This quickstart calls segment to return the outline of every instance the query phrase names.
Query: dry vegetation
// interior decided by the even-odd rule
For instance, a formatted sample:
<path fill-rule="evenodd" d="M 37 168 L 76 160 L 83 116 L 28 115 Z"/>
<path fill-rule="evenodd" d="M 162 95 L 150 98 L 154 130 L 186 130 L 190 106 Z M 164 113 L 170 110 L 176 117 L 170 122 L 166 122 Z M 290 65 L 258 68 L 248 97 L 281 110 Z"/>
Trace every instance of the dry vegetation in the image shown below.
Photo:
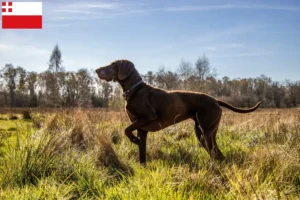
<path fill-rule="evenodd" d="M 56 112 L 32 110 L 31 115 L 32 119 L 22 120 L 22 114 L 1 113 L 0 124 L 0 198 L 6 199 L 158 199 L 299 199 L 300 190 L 300 109 L 265 109 L 249 114 L 238 114 L 225 110 L 218 135 L 218 143 L 221 150 L 227 158 L 223 163 L 211 161 L 204 149 L 200 147 L 193 131 L 192 121 L 188 121 L 149 135 L 147 150 L 148 165 L 144 168 L 138 164 L 138 148 L 129 141 L 123 133 L 124 129 L 129 122 L 124 112 L 105 110 L 56 110 Z M 8 120 L 13 115 L 18 119 Z"/>

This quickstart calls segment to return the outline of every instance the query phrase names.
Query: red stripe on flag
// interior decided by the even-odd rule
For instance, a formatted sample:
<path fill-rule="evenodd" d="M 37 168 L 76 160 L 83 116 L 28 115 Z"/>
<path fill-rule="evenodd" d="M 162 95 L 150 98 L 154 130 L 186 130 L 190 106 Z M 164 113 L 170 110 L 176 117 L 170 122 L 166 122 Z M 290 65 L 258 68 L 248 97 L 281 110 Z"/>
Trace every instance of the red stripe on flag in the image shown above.
<path fill-rule="evenodd" d="M 2 15 L 2 28 L 5 29 L 41 29 L 42 27 L 42 16 L 18 16 Z"/>

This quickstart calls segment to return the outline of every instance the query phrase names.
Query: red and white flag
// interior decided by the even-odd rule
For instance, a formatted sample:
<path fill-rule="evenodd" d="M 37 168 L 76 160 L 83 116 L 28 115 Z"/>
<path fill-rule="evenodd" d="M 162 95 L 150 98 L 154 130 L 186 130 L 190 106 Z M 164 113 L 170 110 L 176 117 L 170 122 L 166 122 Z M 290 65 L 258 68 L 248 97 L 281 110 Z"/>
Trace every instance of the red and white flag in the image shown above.
<path fill-rule="evenodd" d="M 5 29 L 41 29 L 42 27 L 42 2 L 2 2 L 2 28 Z"/>

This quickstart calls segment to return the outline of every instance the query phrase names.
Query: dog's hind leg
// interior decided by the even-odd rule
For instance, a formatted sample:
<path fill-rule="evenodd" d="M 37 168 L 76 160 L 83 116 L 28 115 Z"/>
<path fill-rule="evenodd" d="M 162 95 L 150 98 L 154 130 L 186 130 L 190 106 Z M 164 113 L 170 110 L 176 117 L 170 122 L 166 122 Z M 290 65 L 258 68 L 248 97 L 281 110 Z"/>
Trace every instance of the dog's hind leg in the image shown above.
<path fill-rule="evenodd" d="M 216 140 L 216 135 L 221 118 L 222 110 L 219 108 L 215 109 L 217 110 L 213 110 L 213 109 L 206 113 L 203 113 L 203 110 L 200 117 L 196 112 L 195 118 L 194 116 L 195 126 L 195 131 L 198 139 L 202 145 L 213 159 L 219 160 L 223 160 L 224 158 L 223 154 L 222 154 L 217 145 Z"/>
<path fill-rule="evenodd" d="M 219 118 L 216 122 L 215 122 L 209 131 L 211 136 L 210 138 L 212 145 L 211 153 L 211 157 L 217 160 L 223 160 L 225 157 L 224 156 L 218 147 L 217 143 L 216 142 L 216 136 L 218 129 L 221 118 L 221 114 Z"/>
<path fill-rule="evenodd" d="M 196 116 L 194 119 L 195 123 L 194 128 L 197 138 L 202 146 L 204 148 L 205 148 L 206 151 L 210 154 L 208 145 L 209 145 L 206 141 L 203 128 L 201 126 L 198 119 L 198 116 Z M 195 114 L 197 115 L 197 113 Z"/>

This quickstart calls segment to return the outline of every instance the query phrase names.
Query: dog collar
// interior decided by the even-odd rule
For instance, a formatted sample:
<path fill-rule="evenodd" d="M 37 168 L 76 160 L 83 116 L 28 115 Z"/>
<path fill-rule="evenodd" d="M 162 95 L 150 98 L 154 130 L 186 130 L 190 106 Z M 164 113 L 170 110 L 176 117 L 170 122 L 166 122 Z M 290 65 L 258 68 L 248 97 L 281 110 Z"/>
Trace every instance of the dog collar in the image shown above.
<path fill-rule="evenodd" d="M 123 92 L 123 96 L 125 100 L 127 100 L 129 96 L 129 93 L 132 91 L 138 86 L 143 83 L 143 80 L 141 80 L 132 86 L 127 90 Z"/>

